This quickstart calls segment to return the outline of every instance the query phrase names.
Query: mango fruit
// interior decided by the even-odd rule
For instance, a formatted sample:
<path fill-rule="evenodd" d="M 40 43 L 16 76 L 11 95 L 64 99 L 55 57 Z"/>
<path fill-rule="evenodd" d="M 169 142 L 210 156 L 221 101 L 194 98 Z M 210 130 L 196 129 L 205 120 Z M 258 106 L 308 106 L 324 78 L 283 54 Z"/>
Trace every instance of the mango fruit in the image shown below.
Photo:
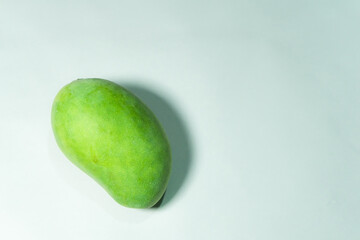
<path fill-rule="evenodd" d="M 83 171 L 99 183 L 110 195 L 115 201 L 124 206 L 132 208 L 149 208 L 156 204 L 166 190 L 171 170 L 171 155 L 170 146 L 166 135 L 160 123 L 148 107 L 138 98 L 120 85 L 104 79 L 89 78 L 76 80 L 63 87 L 56 96 L 52 105 L 51 120 L 53 132 L 58 146 L 68 159 Z"/>

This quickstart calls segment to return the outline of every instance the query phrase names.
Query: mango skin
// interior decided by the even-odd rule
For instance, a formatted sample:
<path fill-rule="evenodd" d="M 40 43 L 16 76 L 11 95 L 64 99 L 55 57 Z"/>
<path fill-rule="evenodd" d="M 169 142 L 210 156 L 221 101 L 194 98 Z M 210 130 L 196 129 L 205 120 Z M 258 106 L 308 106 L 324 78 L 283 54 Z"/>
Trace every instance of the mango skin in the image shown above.
<path fill-rule="evenodd" d="M 163 196 L 167 186 L 171 170 L 171 154 L 169 142 L 163 129 L 151 110 L 134 95 L 119 85 L 107 80 L 91 78 L 93 79 L 79 79 L 74 81 L 62 88 L 55 98 L 52 108 L 51 119 L 53 131 L 58 145 L 67 158 L 95 180 L 121 205 L 132 208 L 150 208 Z"/>

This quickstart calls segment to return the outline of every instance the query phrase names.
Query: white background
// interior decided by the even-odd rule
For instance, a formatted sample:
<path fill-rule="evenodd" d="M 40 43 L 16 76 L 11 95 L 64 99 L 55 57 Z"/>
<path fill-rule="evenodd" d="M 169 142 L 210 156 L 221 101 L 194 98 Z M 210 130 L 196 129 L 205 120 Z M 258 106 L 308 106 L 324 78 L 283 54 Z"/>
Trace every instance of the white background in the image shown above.
<path fill-rule="evenodd" d="M 351 240 L 360 238 L 360 107 L 360 1 L 263 1 L 122 1 L 108 0 L 80 1 L 0 0 L 0 239 L 87 239 L 244 239 L 248 240 L 331 239 Z M 52 100 L 61 87 L 73 80 L 87 77 L 99 77 L 114 81 L 134 90 L 153 110 L 163 123 L 171 141 L 174 157 L 173 174 L 162 205 L 158 209 L 140 210 L 128 209 L 119 205 L 96 183 L 67 160 L 56 146 L 49 122 Z"/>

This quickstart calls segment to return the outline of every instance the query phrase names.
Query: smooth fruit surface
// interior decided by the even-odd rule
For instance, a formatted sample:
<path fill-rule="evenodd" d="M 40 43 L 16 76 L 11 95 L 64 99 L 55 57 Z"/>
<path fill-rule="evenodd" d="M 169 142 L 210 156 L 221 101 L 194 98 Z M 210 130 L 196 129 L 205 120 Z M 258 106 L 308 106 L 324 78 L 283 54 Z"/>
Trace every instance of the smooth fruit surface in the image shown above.
<path fill-rule="evenodd" d="M 121 205 L 134 208 L 148 208 L 154 205 L 161 197 L 166 189 L 171 169 L 171 156 L 170 147 L 166 136 L 160 124 L 152 112 L 135 96 L 124 88 L 110 81 L 101 79 L 78 79 L 63 87 L 57 95 L 53 103 L 51 117 L 53 131 L 58 145 L 67 158 L 86 173 L 93 178 Z"/>

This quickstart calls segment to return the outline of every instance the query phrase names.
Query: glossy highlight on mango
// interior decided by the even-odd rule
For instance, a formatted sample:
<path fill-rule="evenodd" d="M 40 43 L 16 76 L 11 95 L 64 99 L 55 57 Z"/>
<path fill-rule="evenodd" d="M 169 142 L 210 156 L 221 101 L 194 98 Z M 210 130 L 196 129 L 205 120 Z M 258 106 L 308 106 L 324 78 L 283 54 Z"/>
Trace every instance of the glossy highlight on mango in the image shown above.
<path fill-rule="evenodd" d="M 123 87 L 108 80 L 91 78 L 76 80 L 62 88 L 55 98 L 52 108 L 51 119 L 53 131 L 58 145 L 69 160 L 94 179 L 119 203 L 124 206 L 134 208 L 148 208 L 153 206 L 162 196 L 166 189 L 171 170 L 171 151 L 166 135 L 158 120 L 148 107 L 139 99 Z"/>

